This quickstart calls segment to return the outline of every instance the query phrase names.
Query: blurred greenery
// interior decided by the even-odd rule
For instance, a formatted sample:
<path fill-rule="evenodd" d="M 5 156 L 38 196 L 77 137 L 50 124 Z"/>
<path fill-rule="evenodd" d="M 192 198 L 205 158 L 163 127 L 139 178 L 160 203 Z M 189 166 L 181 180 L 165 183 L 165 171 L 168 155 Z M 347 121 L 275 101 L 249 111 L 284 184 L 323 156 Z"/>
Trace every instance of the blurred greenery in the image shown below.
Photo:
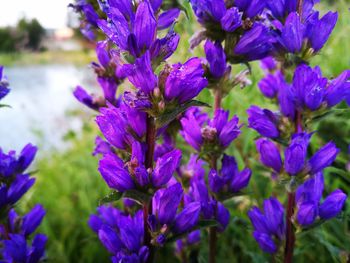
<path fill-rule="evenodd" d="M 108 262 L 108 255 L 86 223 L 90 214 L 94 212 L 100 198 L 108 192 L 107 188 L 97 171 L 97 158 L 92 156 L 94 136 L 97 132 L 92 120 L 83 131 L 81 136 L 72 136 L 72 147 L 68 151 L 51 153 L 37 162 L 37 183 L 21 207 L 26 210 L 35 203 L 40 202 L 47 208 L 47 215 L 40 230 L 49 236 L 48 253 L 49 262 Z M 248 190 L 249 196 L 232 199 L 227 204 L 231 212 L 231 220 L 228 229 L 219 237 L 218 252 L 218 262 L 271 262 L 270 256 L 261 252 L 251 234 L 251 228 L 246 212 L 253 205 L 261 205 L 264 199 L 272 195 L 276 195 L 284 189 L 280 186 L 271 184 L 270 173 L 259 164 L 254 142 L 258 134 L 245 126 L 242 129 L 242 134 L 229 149 L 229 153 L 235 155 L 241 167 L 247 165 L 253 169 L 253 176 Z M 295 252 L 295 262 L 349 262 L 350 244 L 350 201 L 348 200 L 343 214 L 313 230 L 297 234 L 297 248 Z M 311 151 L 315 151 L 328 140 L 334 140 L 343 151 L 332 169 L 327 169 L 325 173 L 326 187 L 325 194 L 339 187 L 346 193 L 350 193 L 350 174 L 345 167 L 349 159 L 346 146 L 350 143 L 350 124 L 348 115 L 334 114 L 325 120 L 318 123 L 310 128 L 319 130 L 312 142 Z M 313 61 L 312 65 L 320 65 L 326 77 L 334 77 L 350 66 L 350 52 L 348 52 L 348 44 L 350 40 L 350 18 L 347 1 L 337 1 L 330 8 L 339 12 L 339 20 L 333 34 L 323 50 Z M 236 88 L 224 99 L 223 106 L 239 116 L 242 123 L 247 123 L 245 110 L 252 104 L 264 107 L 273 107 L 273 102 L 262 97 L 256 85 L 262 74 L 258 63 L 253 63 L 252 85 L 242 89 Z M 176 29 L 181 35 L 180 47 L 172 61 L 183 61 L 195 55 L 199 56 L 203 54 L 201 47 L 190 52 L 188 40 L 199 26 L 190 11 L 188 21 L 183 14 L 180 22 L 176 24 Z M 170 256 L 173 249 L 169 246 L 159 256 L 158 262 L 178 262 L 175 257 Z M 203 241 L 200 249 L 199 262 L 207 262 L 207 250 L 206 233 L 203 232 Z M 200 100 L 211 103 L 213 98 L 207 89 L 200 96 Z M 244 66 L 233 66 L 233 72 L 238 73 Z M 328 10 L 329 6 L 319 5 L 322 11 Z M 189 148 L 184 147 L 184 153 L 189 152 Z"/>

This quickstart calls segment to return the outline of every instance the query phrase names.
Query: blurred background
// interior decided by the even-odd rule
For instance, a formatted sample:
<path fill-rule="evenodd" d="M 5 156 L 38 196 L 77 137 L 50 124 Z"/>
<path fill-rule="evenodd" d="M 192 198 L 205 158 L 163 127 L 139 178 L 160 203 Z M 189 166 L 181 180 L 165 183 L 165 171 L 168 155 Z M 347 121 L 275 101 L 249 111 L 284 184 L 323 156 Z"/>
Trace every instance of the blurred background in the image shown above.
<path fill-rule="evenodd" d="M 72 94 L 73 89 L 78 84 L 94 92 L 99 92 L 93 71 L 88 65 L 95 60 L 94 46 L 83 38 L 79 31 L 79 18 L 68 6 L 69 0 L 18 0 L 3 2 L 0 11 L 0 64 L 5 66 L 4 72 L 10 83 L 11 92 L 2 102 L 10 106 L 0 110 L 0 145 L 6 151 L 13 149 L 20 150 L 26 143 L 31 142 L 39 147 L 39 157 L 32 169 L 36 171 L 37 183 L 21 203 L 19 209 L 26 211 L 36 203 L 42 203 L 48 211 L 40 230 L 49 236 L 48 251 L 49 262 L 109 262 L 109 256 L 86 223 L 89 215 L 95 212 L 99 199 L 109 191 L 97 171 L 97 158 L 92 156 L 95 137 L 98 133 L 94 121 L 95 113 L 86 109 L 76 101 Z M 262 200 L 270 195 L 272 191 L 268 172 L 258 162 L 254 141 L 257 134 L 245 126 L 242 130 L 242 134 L 230 151 L 238 160 L 241 166 L 246 163 L 254 170 L 253 179 L 249 187 L 250 197 L 245 197 L 229 202 L 232 217 L 229 228 L 219 239 L 219 262 L 266 262 L 270 259 L 261 252 L 251 235 L 251 228 L 245 212 L 254 204 L 261 204 Z M 297 262 L 346 262 L 350 252 L 350 204 L 348 200 L 345 214 L 323 225 L 317 230 L 298 235 L 299 246 L 296 252 Z M 313 65 L 320 65 L 323 72 L 329 78 L 334 77 L 350 67 L 350 53 L 348 49 L 350 41 L 350 25 L 349 2 L 344 0 L 334 1 L 322 1 L 318 7 L 321 11 L 330 10 L 339 11 L 339 20 L 333 34 L 323 50 L 313 61 Z M 326 171 L 327 193 L 338 187 L 350 193 L 350 170 L 348 147 L 350 140 L 350 118 L 349 113 L 332 114 L 328 120 L 316 123 L 322 140 L 313 141 L 313 149 L 319 148 L 325 141 L 334 140 L 338 147 L 342 147 L 342 153 L 335 163 L 336 168 Z M 224 107 L 240 117 L 242 123 L 247 123 L 245 110 L 252 104 L 264 107 L 273 107 L 273 103 L 260 95 L 256 84 L 263 75 L 258 63 L 253 63 L 252 85 L 242 90 L 236 88 L 224 101 Z M 174 29 L 181 34 L 181 42 L 172 62 L 183 62 L 191 56 L 203 56 L 202 47 L 190 52 L 188 40 L 199 26 L 185 0 L 189 18 L 182 14 L 180 20 Z M 199 97 L 210 104 L 212 100 L 210 92 L 205 91 Z M 202 246 L 200 256 L 201 262 L 206 262 L 206 246 Z M 161 262 L 177 262 L 175 257 L 168 258 Z M 236 66 L 233 70 L 238 72 L 244 67 Z M 183 144 L 183 150 L 189 152 L 188 148 Z M 173 248 L 169 247 L 166 253 L 170 253 Z"/>

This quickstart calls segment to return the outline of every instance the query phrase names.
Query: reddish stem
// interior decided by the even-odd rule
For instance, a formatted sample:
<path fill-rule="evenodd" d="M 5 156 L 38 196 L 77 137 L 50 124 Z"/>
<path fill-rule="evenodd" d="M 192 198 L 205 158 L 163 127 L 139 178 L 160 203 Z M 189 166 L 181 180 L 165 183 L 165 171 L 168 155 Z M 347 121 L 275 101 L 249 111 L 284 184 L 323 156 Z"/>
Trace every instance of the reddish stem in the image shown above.
<path fill-rule="evenodd" d="M 296 239 L 293 227 L 292 218 L 294 213 L 295 203 L 295 194 L 294 190 L 290 190 L 292 191 L 288 193 L 288 202 L 287 209 L 286 222 L 287 226 L 286 233 L 286 237 L 285 252 L 284 263 L 291 263 L 293 259 L 293 253 Z M 303 131 L 302 120 L 302 116 L 301 112 L 297 111 L 296 113 L 295 124 L 295 133 L 299 133 Z"/>
<path fill-rule="evenodd" d="M 294 213 L 295 201 L 295 194 L 294 192 L 290 192 L 289 194 L 288 192 L 288 200 L 287 213 L 286 220 L 287 224 L 286 235 L 286 241 L 285 252 L 284 263 L 291 263 L 293 259 L 293 254 L 295 242 L 295 235 L 292 222 L 292 217 Z"/>
<path fill-rule="evenodd" d="M 217 227 L 210 227 L 209 230 L 209 263 L 214 263 L 216 262 L 217 242 Z M 214 92 L 214 115 L 217 110 L 221 108 L 222 96 L 222 92 L 219 86 Z M 217 156 L 213 156 L 211 160 L 210 161 L 210 167 L 213 169 L 217 169 Z"/>
<path fill-rule="evenodd" d="M 146 138 L 147 148 L 145 161 L 145 165 L 147 169 L 153 169 L 154 152 L 155 148 L 156 136 L 156 129 L 155 120 L 152 116 L 148 116 L 147 121 L 147 125 Z M 152 212 L 152 199 L 148 202 L 150 203 L 145 203 L 143 207 L 144 225 L 144 243 L 149 249 L 149 256 L 147 260 L 147 263 L 152 263 L 154 260 L 154 255 L 155 253 L 154 248 L 151 243 L 151 231 L 149 228 L 148 221 L 148 217 Z"/>

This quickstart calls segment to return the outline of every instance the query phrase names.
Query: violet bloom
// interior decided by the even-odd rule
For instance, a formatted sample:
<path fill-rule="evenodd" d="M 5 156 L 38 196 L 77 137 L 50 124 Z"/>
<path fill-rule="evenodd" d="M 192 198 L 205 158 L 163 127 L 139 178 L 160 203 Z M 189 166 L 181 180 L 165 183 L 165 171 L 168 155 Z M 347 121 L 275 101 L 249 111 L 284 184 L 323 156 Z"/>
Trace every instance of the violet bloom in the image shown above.
<path fill-rule="evenodd" d="M 173 174 L 179 165 L 181 157 L 181 152 L 175 149 L 165 154 L 157 159 L 154 169 L 152 172 L 146 169 L 144 162 L 145 158 L 144 147 L 138 142 L 134 142 L 132 146 L 132 155 L 130 161 L 125 164 L 116 154 L 105 154 L 99 164 L 99 171 L 109 187 L 117 190 L 121 192 L 136 188 L 136 186 L 144 188 L 152 186 L 155 187 L 160 187 L 168 183 L 171 178 L 172 178 Z"/>
<path fill-rule="evenodd" d="M 243 35 L 237 44 L 234 49 L 234 53 L 239 56 L 242 60 L 247 61 L 259 60 L 265 57 L 269 54 L 272 49 L 272 44 L 274 41 L 274 39 L 268 28 L 261 24 L 255 23 L 252 28 Z"/>
<path fill-rule="evenodd" d="M 185 204 L 189 204 L 195 202 L 200 203 L 201 217 L 206 220 L 210 219 L 214 219 L 219 223 L 218 230 L 221 232 L 225 230 L 228 225 L 229 221 L 230 215 L 229 211 L 225 208 L 223 204 L 214 199 L 210 194 L 209 196 L 208 188 L 204 179 L 199 180 L 191 180 L 190 187 L 188 193 L 184 196 L 184 200 Z"/>
<path fill-rule="evenodd" d="M 199 152 L 203 144 L 217 145 L 223 149 L 228 147 L 233 140 L 237 138 L 240 133 L 240 126 L 238 126 L 239 120 L 237 116 L 233 116 L 233 118 L 229 121 L 229 112 L 222 109 L 218 109 L 215 114 L 213 119 L 208 119 L 206 116 L 206 120 L 198 119 L 195 111 L 188 111 L 186 115 L 181 120 L 182 127 L 183 129 L 181 134 L 188 143 Z M 207 125 L 204 125 L 206 121 Z"/>
<path fill-rule="evenodd" d="M 33 239 L 31 245 L 28 245 L 26 240 L 24 236 L 19 234 L 9 234 L 9 240 L 3 240 L 3 249 L 0 253 L 2 253 L 3 259 L 7 262 L 28 262 L 35 263 L 44 260 L 45 246 L 47 241 L 47 237 L 42 234 L 37 234 Z"/>
<path fill-rule="evenodd" d="M 179 254 L 183 253 L 187 247 L 190 247 L 199 243 L 201 238 L 201 234 L 200 230 L 195 230 L 187 235 L 186 237 L 182 239 L 178 239 L 176 242 L 176 253 Z"/>
<path fill-rule="evenodd" d="M 298 133 L 300 134 L 294 134 L 292 138 L 291 142 L 287 148 L 285 150 L 285 168 L 286 172 L 293 176 L 300 172 L 304 169 L 306 163 L 307 151 L 310 139 L 312 135 L 313 134 L 302 133 Z"/>
<path fill-rule="evenodd" d="M 204 168 L 205 162 L 198 157 L 198 155 L 192 154 L 191 154 L 189 160 L 187 164 L 180 167 L 180 169 L 179 173 L 182 179 L 184 180 L 189 179 L 190 181 L 195 180 L 203 180 L 205 176 L 205 172 L 206 173 Z"/>
<path fill-rule="evenodd" d="M 295 110 L 303 111 L 307 110 L 316 111 L 325 106 L 332 107 L 346 99 L 349 93 L 350 83 L 350 71 L 346 70 L 336 78 L 332 80 L 329 80 L 323 76 L 319 67 L 312 68 L 304 64 L 300 64 L 296 69 L 293 77 L 293 81 L 292 85 L 287 84 L 282 76 L 277 77 L 281 73 L 276 73 L 276 77 L 272 77 L 272 75 L 268 75 L 259 85 L 264 94 L 269 97 L 275 96 L 276 92 L 278 93 L 278 99 L 282 113 L 286 116 L 294 119 Z"/>
<path fill-rule="evenodd" d="M 280 154 L 280 152 L 276 144 L 267 139 L 263 138 L 256 140 L 256 146 L 257 150 L 260 154 L 260 159 L 262 163 L 266 166 L 271 168 L 277 173 L 279 173 L 282 169 L 283 163 L 282 165 L 282 160 Z"/>
<path fill-rule="evenodd" d="M 220 193 L 227 192 L 228 194 L 232 194 L 236 193 L 240 191 L 248 185 L 251 175 L 251 169 L 246 168 L 239 172 L 238 166 L 234 157 L 224 154 L 222 161 L 222 167 L 220 171 L 216 171 L 215 169 L 211 169 L 208 176 L 209 184 L 211 191 L 215 193 Z"/>
<path fill-rule="evenodd" d="M 0 65 L 0 100 L 6 96 L 9 92 L 10 90 L 6 87 L 8 87 L 8 82 L 6 77 L 4 76 L 3 71 L 3 66 Z"/>
<path fill-rule="evenodd" d="M 226 64 L 226 55 L 222 47 L 220 42 L 216 41 L 218 42 L 212 43 L 211 41 L 207 40 L 204 47 L 206 55 L 207 61 L 208 61 L 211 75 L 215 78 L 219 78 L 223 77 L 225 73 L 228 68 Z"/>
<path fill-rule="evenodd" d="M 276 138 L 280 136 L 280 133 L 278 129 L 278 125 L 279 119 L 278 115 L 267 109 L 262 109 L 258 107 L 253 105 L 247 110 L 249 127 L 255 130 L 261 134 L 263 136 L 270 138 Z"/>
<path fill-rule="evenodd" d="M 179 206 L 183 196 L 183 189 L 179 183 L 175 183 L 167 188 L 158 190 L 155 194 L 153 198 L 153 210 L 152 215 L 150 219 L 151 221 L 152 230 L 154 231 L 158 229 L 166 227 L 167 231 L 163 234 L 165 238 L 171 233 L 179 234 L 184 233 L 190 230 L 197 224 L 199 217 L 201 209 L 200 203 L 196 202 L 192 202 L 185 205 L 181 212 L 178 212 Z"/>
<path fill-rule="evenodd" d="M 100 115 L 96 117 L 96 121 L 101 131 L 109 143 L 113 146 L 120 149 L 125 149 L 131 146 L 132 144 L 137 138 L 130 134 L 130 128 L 133 132 L 133 134 L 140 138 L 146 133 L 146 113 L 138 110 L 124 103 L 122 103 L 118 108 L 110 105 L 106 108 L 101 108 Z"/>
<path fill-rule="evenodd" d="M 280 25 L 281 32 L 278 33 L 280 34 L 277 38 L 278 42 L 283 46 L 284 52 L 295 53 L 300 53 L 303 47 L 303 43 L 306 42 L 308 48 L 312 48 L 313 52 L 318 52 L 324 45 L 327 41 L 335 26 L 338 17 L 337 13 L 329 12 L 320 19 L 319 18 L 319 12 L 314 12 L 308 17 L 301 20 L 297 12 L 291 12 L 286 19 L 284 26 Z"/>
<path fill-rule="evenodd" d="M 143 245 L 144 233 L 144 226 L 142 210 L 137 211 L 134 216 L 124 214 L 114 207 L 102 206 L 98 208 L 98 215 L 91 215 L 89 221 L 89 225 L 95 233 L 96 232 L 101 242 L 109 252 L 113 255 L 112 262 L 146 262 L 149 254 L 148 247 Z"/>
<path fill-rule="evenodd" d="M 195 97 L 208 85 L 208 81 L 204 77 L 204 69 L 201 62 L 200 58 L 192 58 L 183 64 L 180 63 L 173 65 L 172 69 L 169 75 L 166 80 L 164 96 L 167 101 L 177 100 L 181 104 L 187 102 Z"/>
<path fill-rule="evenodd" d="M 285 231 L 284 213 L 284 209 L 280 202 L 275 198 L 271 198 L 266 200 L 265 200 L 263 205 L 264 209 L 263 213 L 258 207 L 254 207 L 247 213 L 250 219 L 254 228 L 253 235 L 262 250 L 268 253 L 272 254 L 277 252 L 278 248 L 275 242 L 275 238 L 281 241 L 284 239 Z"/>
<path fill-rule="evenodd" d="M 308 163 L 308 164 L 310 168 L 310 173 L 314 174 L 320 172 L 325 168 L 331 165 L 336 158 L 338 154 L 340 151 L 333 142 L 329 142 L 317 151 L 310 159 Z"/>
<path fill-rule="evenodd" d="M 322 204 L 320 203 L 322 195 L 324 188 L 324 180 L 322 172 L 319 172 L 306 181 L 298 188 L 296 193 L 297 211 L 296 217 L 298 223 L 302 226 L 307 227 L 314 223 L 319 218 L 326 220 L 330 219 L 338 215 L 341 211 L 345 203 L 347 197 L 348 196 L 338 189 L 333 192 L 327 196 L 324 200 Z"/>
<path fill-rule="evenodd" d="M 18 216 L 14 209 L 11 209 L 9 213 L 9 218 L 10 232 L 13 233 L 17 233 L 22 235 L 26 237 L 30 235 L 38 228 L 44 217 L 46 213 L 43 207 L 39 204 L 35 206 L 34 206 L 30 212 L 28 212 L 25 216 L 21 217 Z"/>
<path fill-rule="evenodd" d="M 117 1 L 109 1 L 104 7 L 104 11 L 109 19 L 108 22 L 101 19 L 98 21 L 98 25 L 103 32 L 122 50 L 129 51 L 132 56 L 137 57 L 141 56 L 146 50 L 150 50 L 157 40 L 156 36 L 157 28 L 162 29 L 166 28 L 173 24 L 180 13 L 178 9 L 172 9 L 160 14 L 157 21 L 155 16 L 155 12 L 158 12 L 159 6 L 157 4 L 155 9 L 152 1 L 144 1 L 139 4 L 137 8 L 133 6 L 132 2 L 126 1 L 127 2 L 121 1 L 120 3 Z M 162 43 L 166 46 L 169 43 Z M 136 8 L 136 13 L 134 13 L 134 9 Z"/>
<path fill-rule="evenodd" d="M 275 72 L 276 73 L 271 73 L 266 75 L 264 78 L 259 81 L 258 85 L 260 90 L 265 97 L 270 98 L 275 98 L 279 92 L 281 88 L 283 88 L 286 82 L 284 77 L 280 70 Z"/>
<path fill-rule="evenodd" d="M 37 152 L 37 148 L 31 144 L 27 144 L 23 149 L 17 158 L 15 151 L 11 151 L 7 154 L 3 152 L 0 147 L 0 176 L 8 180 L 0 181 L 0 207 L 8 205 L 12 205 L 16 203 L 31 187 L 34 183 L 35 179 L 30 177 L 28 174 L 23 174 L 32 162 Z"/>

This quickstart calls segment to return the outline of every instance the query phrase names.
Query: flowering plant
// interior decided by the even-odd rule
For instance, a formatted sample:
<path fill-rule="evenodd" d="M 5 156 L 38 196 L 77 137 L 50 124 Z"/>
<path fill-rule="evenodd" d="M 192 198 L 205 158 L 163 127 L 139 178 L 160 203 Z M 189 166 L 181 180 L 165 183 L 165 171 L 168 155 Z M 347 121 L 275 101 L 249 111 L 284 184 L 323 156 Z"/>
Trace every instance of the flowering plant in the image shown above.
<path fill-rule="evenodd" d="M 250 83 L 246 76 L 251 72 L 250 62 L 260 60 L 267 75 L 257 84 L 263 95 L 274 100 L 279 108 L 276 112 L 253 105 L 248 110 L 248 127 L 257 131 L 260 135 L 255 144 L 262 164 L 272 170 L 272 180 L 286 187 L 279 198 L 272 197 L 264 201 L 263 211 L 255 205 L 248 213 L 254 229 L 253 236 L 263 251 L 277 256 L 284 246 L 284 262 L 292 262 L 296 231 L 303 231 L 340 214 L 347 196 L 339 188 L 322 200 L 324 185 L 323 170 L 332 165 L 339 151 L 333 142 L 327 143 L 314 154 L 310 154 L 309 143 L 315 132 L 310 127 L 316 117 L 325 114 L 344 100 L 349 101 L 349 72 L 345 71 L 333 80 L 323 76 L 319 67 L 309 67 L 308 62 L 324 46 L 336 23 L 337 14 L 330 12 L 321 18 L 315 9 L 313 0 L 253 1 L 242 0 L 228 1 L 189 0 L 201 28 L 191 39 L 191 48 L 197 47 L 204 41 L 205 58 L 193 57 L 183 63 L 170 64 L 169 60 L 177 49 L 180 37 L 174 28 L 183 8 L 176 0 L 172 5 L 165 1 L 150 0 L 136 1 L 126 0 L 116 1 L 99 1 L 101 16 L 87 3 L 80 1 L 72 7 L 84 13 L 84 29 L 94 27 L 104 34 L 104 39 L 96 43 L 96 51 L 99 63 L 91 63 L 104 94 L 101 98 L 89 94 L 79 85 L 73 94 L 79 101 L 97 112 L 96 122 L 105 138 L 97 137 L 94 155 L 100 155 L 99 171 L 112 192 L 102 200 L 104 204 L 98 208 L 98 214 L 90 216 L 89 225 L 97 234 L 101 242 L 112 255 L 111 262 L 154 262 L 157 252 L 168 243 L 176 241 L 176 253 L 185 263 L 202 239 L 203 227 L 208 229 L 208 260 L 215 263 L 218 249 L 217 240 L 231 221 L 226 201 L 247 194 L 246 188 L 254 175 L 248 164 L 240 166 L 229 150 L 241 133 L 243 122 L 224 108 L 222 101 L 236 86 L 244 87 Z M 205 89 L 209 89 L 213 94 L 212 115 L 207 104 L 195 99 Z M 178 133 L 193 148 L 188 163 L 184 162 L 185 152 L 180 150 Z M 238 64 L 246 65 L 247 69 L 233 76 L 233 71 Z M 286 209 L 279 200 L 288 197 Z M 124 209 L 116 206 L 122 198 Z M 125 85 L 129 87 L 117 93 Z"/>

